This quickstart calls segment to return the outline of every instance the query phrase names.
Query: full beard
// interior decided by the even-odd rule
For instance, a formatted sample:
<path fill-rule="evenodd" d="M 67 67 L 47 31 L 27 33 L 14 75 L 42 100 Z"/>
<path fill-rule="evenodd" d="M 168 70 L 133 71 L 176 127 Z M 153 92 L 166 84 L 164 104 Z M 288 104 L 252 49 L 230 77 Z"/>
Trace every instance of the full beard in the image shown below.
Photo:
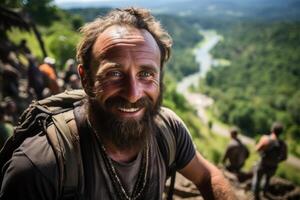
<path fill-rule="evenodd" d="M 159 110 L 161 103 L 162 99 L 161 94 L 156 104 L 147 97 L 143 97 L 135 103 L 131 104 L 124 99 L 119 97 L 113 97 L 109 99 L 105 102 L 103 106 L 98 102 L 96 98 L 90 97 L 88 99 L 88 116 L 93 128 L 100 137 L 111 142 L 120 149 L 124 149 L 141 148 L 146 144 L 156 131 L 156 126 L 154 121 L 155 117 Z M 139 107 L 145 108 L 145 112 L 142 118 L 138 120 L 136 119 L 121 119 L 117 116 L 108 111 L 111 106 Z"/>

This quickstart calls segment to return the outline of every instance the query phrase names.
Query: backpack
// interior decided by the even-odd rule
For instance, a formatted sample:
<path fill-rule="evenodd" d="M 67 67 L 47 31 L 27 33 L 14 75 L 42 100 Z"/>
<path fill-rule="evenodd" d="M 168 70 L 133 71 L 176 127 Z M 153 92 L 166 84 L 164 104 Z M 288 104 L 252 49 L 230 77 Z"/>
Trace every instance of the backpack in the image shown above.
<path fill-rule="evenodd" d="M 261 153 L 261 157 L 262 163 L 264 166 L 276 166 L 282 161 L 286 159 L 286 147 L 285 143 L 281 140 L 275 140 L 270 137 L 269 138 L 269 142 L 270 140 L 269 146 Z"/>
<path fill-rule="evenodd" d="M 59 171 L 59 194 L 62 199 L 71 199 L 75 196 L 79 196 L 83 193 L 83 189 L 80 185 L 80 180 L 83 169 L 80 150 L 79 134 L 75 124 L 75 117 L 73 111 L 86 96 L 83 90 L 74 90 L 70 91 L 66 91 L 39 101 L 34 101 L 23 113 L 19 118 L 19 122 L 14 131 L 14 135 L 7 140 L 0 153 L 0 166 L 2 170 L 6 162 L 11 158 L 14 151 L 16 149 L 21 145 L 26 138 L 34 136 L 42 132 L 45 133 L 51 147 L 53 148 Z M 161 115 L 159 115 L 156 121 L 160 132 L 159 136 L 163 140 L 157 139 L 160 150 L 164 142 L 168 148 L 168 156 L 163 156 L 167 168 L 168 176 L 171 176 L 171 183 L 168 192 L 168 200 L 172 198 L 175 180 L 176 168 L 175 157 L 176 147 L 176 143 L 174 135 L 165 118 Z M 0 180 L 0 187 L 2 184 L 4 173 L 1 173 Z"/>
<path fill-rule="evenodd" d="M 241 150 L 240 148 L 241 156 L 241 163 L 240 161 L 241 165 L 243 165 L 249 156 L 249 154 L 250 154 L 248 149 L 246 145 L 245 147 L 245 145 L 241 143 L 240 146 L 241 144 Z"/>

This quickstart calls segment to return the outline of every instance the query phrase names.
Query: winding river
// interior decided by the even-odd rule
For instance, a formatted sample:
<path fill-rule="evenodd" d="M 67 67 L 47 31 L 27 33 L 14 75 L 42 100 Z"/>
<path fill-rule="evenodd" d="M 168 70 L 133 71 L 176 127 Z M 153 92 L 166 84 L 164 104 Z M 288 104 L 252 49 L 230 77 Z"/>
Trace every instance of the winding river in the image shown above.
<path fill-rule="evenodd" d="M 212 65 L 213 61 L 213 59 L 210 53 L 210 50 L 220 41 L 222 37 L 215 32 L 216 31 L 214 31 L 208 30 L 199 32 L 203 35 L 204 39 L 200 44 L 199 47 L 194 50 L 194 55 L 195 53 L 196 60 L 199 64 L 199 70 L 197 73 L 187 76 L 178 84 L 177 88 L 177 92 L 181 93 L 185 95 L 186 92 L 188 92 L 188 88 L 192 85 L 197 86 L 200 77 L 204 78 L 206 74 L 210 69 Z"/>
<path fill-rule="evenodd" d="M 198 87 L 200 77 L 205 77 L 206 73 L 211 69 L 214 60 L 212 56 L 209 51 L 223 38 L 214 31 L 207 30 L 205 31 L 201 31 L 201 33 L 204 37 L 204 39 L 194 51 L 195 57 L 196 55 L 196 60 L 199 64 L 199 71 L 191 75 L 185 77 L 182 81 L 178 83 L 177 88 L 177 92 L 183 94 L 189 103 L 194 106 L 200 119 L 206 124 L 208 123 L 208 118 L 205 113 L 205 108 L 213 103 L 212 99 L 202 94 L 198 93 L 193 93 L 189 91 L 189 87 L 193 85 L 196 87 Z M 224 134 L 228 131 L 220 131 Z"/>

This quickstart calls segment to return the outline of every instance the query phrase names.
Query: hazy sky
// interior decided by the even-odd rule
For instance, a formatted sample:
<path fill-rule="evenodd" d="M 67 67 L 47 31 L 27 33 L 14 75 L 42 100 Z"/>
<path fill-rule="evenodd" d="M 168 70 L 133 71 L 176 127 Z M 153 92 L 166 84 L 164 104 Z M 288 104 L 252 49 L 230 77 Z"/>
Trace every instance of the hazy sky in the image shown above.
<path fill-rule="evenodd" d="M 54 0 L 55 3 L 59 4 L 63 3 L 76 2 L 80 2 L 84 3 L 91 2 L 114 2 L 119 1 L 117 2 L 124 1 L 128 1 L 126 0 Z"/>
<path fill-rule="evenodd" d="M 54 2 L 59 4 L 63 3 L 76 2 L 83 2 L 81 3 L 85 2 L 83 3 L 90 2 L 121 2 L 119 1 L 129 2 L 129 0 L 54 0 Z M 135 0 L 135 2 L 150 2 L 153 0 Z M 157 2 L 168 2 L 173 0 L 154 0 Z M 185 0 L 176 0 L 177 2 L 180 1 L 187 1 Z"/>
<path fill-rule="evenodd" d="M 54 1 L 58 3 L 69 2 L 102 2 L 113 1 L 117 1 L 115 0 L 56 0 Z"/>
<path fill-rule="evenodd" d="M 53 0 L 57 3 L 61 3 L 70 2 L 109 2 L 124 1 L 129 1 L 127 0 Z M 144 0 L 139 0 L 142 1 L 146 1 Z"/>

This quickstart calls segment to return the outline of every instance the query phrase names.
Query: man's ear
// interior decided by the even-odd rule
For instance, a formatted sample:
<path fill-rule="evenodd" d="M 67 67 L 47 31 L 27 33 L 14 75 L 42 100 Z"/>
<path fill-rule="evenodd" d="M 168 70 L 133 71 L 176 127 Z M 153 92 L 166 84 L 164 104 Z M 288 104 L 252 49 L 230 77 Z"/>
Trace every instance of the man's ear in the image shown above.
<path fill-rule="evenodd" d="M 84 68 L 82 64 L 79 64 L 77 67 L 77 71 L 81 79 L 82 85 L 84 88 L 86 85 L 86 81 L 87 83 L 86 78 L 86 73 Z"/>
<path fill-rule="evenodd" d="M 80 64 L 77 66 L 77 70 L 81 80 L 82 86 L 87 95 L 92 96 L 94 96 L 92 90 L 91 92 L 91 87 L 89 82 L 88 81 L 88 77 L 87 72 L 83 66 L 84 65 Z"/>

